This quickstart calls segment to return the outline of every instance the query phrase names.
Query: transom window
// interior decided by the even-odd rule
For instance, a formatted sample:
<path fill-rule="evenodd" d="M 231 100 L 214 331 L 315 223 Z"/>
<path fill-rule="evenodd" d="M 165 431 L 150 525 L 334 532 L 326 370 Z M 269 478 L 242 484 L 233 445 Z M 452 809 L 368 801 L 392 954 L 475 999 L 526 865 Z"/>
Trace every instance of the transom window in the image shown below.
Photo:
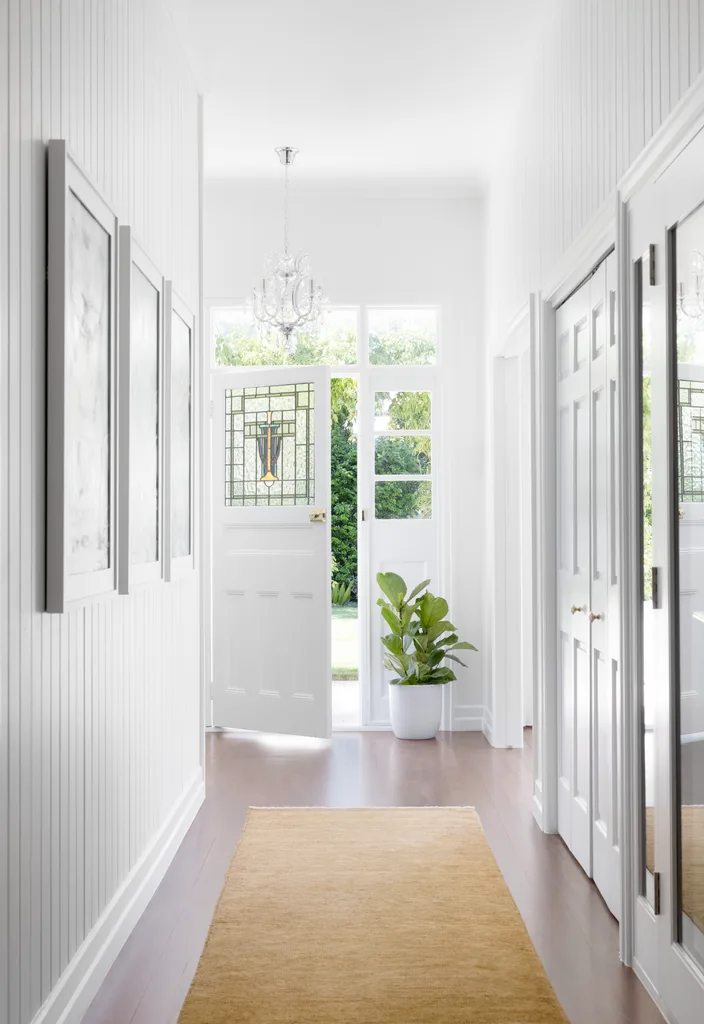
<path fill-rule="evenodd" d="M 428 366 L 436 363 L 438 326 L 436 308 L 428 307 L 411 309 L 395 308 L 369 308 L 361 311 L 357 308 L 337 307 L 328 309 L 316 331 L 300 333 L 292 351 L 287 353 L 278 336 L 262 331 L 245 306 L 211 307 L 211 334 L 214 366 L 328 365 L 334 367 L 395 365 Z M 362 320 L 367 326 L 365 334 L 360 329 Z"/>

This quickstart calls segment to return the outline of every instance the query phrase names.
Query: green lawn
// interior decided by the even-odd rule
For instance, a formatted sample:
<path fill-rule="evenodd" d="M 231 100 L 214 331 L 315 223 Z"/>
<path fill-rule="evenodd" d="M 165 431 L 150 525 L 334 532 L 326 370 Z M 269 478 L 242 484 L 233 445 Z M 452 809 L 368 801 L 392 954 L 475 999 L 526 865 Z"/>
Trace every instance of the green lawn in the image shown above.
<path fill-rule="evenodd" d="M 356 605 L 350 604 L 344 606 L 332 605 L 332 679 L 337 680 L 356 680 L 358 676 L 358 610 Z"/>

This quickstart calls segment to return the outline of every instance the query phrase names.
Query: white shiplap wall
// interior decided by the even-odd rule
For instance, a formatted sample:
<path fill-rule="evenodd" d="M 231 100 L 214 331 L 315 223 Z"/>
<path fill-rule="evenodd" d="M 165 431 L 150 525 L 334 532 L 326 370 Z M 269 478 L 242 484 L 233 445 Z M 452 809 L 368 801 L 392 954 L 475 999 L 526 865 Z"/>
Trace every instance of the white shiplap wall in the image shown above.
<path fill-rule="evenodd" d="M 619 180 L 704 67 L 704 0 L 556 0 L 553 20 L 535 60 L 532 78 L 525 86 L 514 126 L 507 128 L 508 144 L 492 174 L 489 203 L 490 321 L 492 338 L 499 345 L 508 325 L 561 256 L 613 192 Z"/>
<path fill-rule="evenodd" d="M 62 136 L 116 211 L 189 306 L 199 311 L 199 99 L 169 18 L 157 0 L 0 0 L 0 1023 L 21 1024 L 31 1021 L 45 1004 L 40 1020 L 54 1021 L 75 995 L 99 947 L 106 941 L 102 970 L 120 940 L 119 915 L 155 863 L 179 816 L 188 817 L 198 799 L 200 778 L 199 589 L 196 575 L 131 596 L 103 600 L 60 616 L 44 615 L 45 389 L 45 140 Z M 75 1021 L 91 989 L 90 981 L 64 1019 Z"/>

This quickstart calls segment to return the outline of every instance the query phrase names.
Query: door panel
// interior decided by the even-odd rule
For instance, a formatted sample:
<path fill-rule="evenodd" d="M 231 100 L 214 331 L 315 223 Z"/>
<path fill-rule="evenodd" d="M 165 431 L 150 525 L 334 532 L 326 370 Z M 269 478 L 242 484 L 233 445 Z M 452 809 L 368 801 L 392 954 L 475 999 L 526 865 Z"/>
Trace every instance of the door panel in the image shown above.
<path fill-rule="evenodd" d="M 620 768 L 618 761 L 619 647 L 620 643 L 617 565 L 617 508 L 618 490 L 616 477 L 617 371 L 616 288 L 615 257 L 612 253 L 597 269 L 590 282 L 592 338 L 592 361 L 590 371 L 591 407 L 591 518 L 592 540 L 590 596 L 592 688 L 592 764 L 594 803 L 592 822 L 592 866 L 594 879 L 612 913 L 618 918 L 621 912 L 620 858 L 618 842 L 618 804 L 615 796 Z"/>
<path fill-rule="evenodd" d="M 619 693 L 618 648 L 618 595 L 616 527 L 617 485 L 615 466 L 617 399 L 617 343 L 614 257 L 610 256 L 597 268 L 591 278 L 557 312 L 558 370 L 558 412 L 557 433 L 559 608 L 560 637 L 558 830 L 589 876 L 593 876 L 613 914 L 620 915 L 620 871 L 618 841 L 618 805 L 615 796 L 619 771 L 617 737 Z"/>
<path fill-rule="evenodd" d="M 557 332 L 559 357 L 558 410 L 557 494 L 559 563 L 558 572 L 558 619 L 561 653 L 560 665 L 559 711 L 561 766 L 558 789 L 558 828 L 568 846 L 587 872 L 591 876 L 591 843 L 589 838 L 591 811 L 591 732 L 588 610 L 589 606 L 590 551 L 589 378 L 590 350 L 589 329 L 589 288 L 581 289 L 557 310 Z"/>
<path fill-rule="evenodd" d="M 213 532 L 213 721 L 221 727 L 323 737 L 331 734 L 330 597 L 330 528 L 328 520 L 330 493 L 329 373 L 324 367 L 281 367 L 269 370 L 217 373 L 212 376 Z"/>

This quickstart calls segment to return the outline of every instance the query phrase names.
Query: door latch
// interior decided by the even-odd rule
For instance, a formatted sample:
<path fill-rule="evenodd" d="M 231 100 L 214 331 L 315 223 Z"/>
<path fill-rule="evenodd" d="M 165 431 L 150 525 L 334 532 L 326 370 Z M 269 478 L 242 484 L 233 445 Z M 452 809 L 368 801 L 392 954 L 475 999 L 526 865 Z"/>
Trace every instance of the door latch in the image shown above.
<path fill-rule="evenodd" d="M 325 523 L 327 520 L 327 510 L 324 508 L 318 508 L 312 510 L 309 515 L 309 522 L 320 522 Z"/>
<path fill-rule="evenodd" d="M 652 567 L 651 574 L 652 609 L 659 609 L 659 569 L 656 567 Z"/>

